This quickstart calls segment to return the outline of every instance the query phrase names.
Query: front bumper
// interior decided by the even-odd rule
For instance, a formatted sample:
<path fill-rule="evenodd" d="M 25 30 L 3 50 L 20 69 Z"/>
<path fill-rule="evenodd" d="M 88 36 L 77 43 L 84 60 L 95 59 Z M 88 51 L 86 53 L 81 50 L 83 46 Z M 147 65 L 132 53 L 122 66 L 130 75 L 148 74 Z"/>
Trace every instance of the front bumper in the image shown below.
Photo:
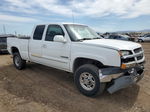
<path fill-rule="evenodd" d="M 144 63 L 140 64 L 132 65 L 130 65 L 130 67 L 126 69 L 122 69 L 118 67 L 113 67 L 101 69 L 99 72 L 100 82 L 102 83 L 109 82 L 113 82 L 113 84 L 107 89 L 109 93 L 113 93 L 120 89 L 125 88 L 130 85 L 136 83 L 143 78 L 144 74 Z"/>

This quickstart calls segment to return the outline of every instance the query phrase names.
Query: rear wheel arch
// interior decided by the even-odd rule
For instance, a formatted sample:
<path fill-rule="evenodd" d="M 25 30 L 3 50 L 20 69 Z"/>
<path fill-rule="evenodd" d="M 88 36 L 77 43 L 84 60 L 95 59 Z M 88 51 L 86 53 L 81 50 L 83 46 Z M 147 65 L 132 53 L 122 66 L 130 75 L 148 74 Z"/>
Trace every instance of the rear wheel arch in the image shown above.
<path fill-rule="evenodd" d="M 18 48 L 13 46 L 12 48 L 11 46 L 11 52 L 14 56 L 15 53 L 19 53 L 20 55 L 19 49 Z"/>

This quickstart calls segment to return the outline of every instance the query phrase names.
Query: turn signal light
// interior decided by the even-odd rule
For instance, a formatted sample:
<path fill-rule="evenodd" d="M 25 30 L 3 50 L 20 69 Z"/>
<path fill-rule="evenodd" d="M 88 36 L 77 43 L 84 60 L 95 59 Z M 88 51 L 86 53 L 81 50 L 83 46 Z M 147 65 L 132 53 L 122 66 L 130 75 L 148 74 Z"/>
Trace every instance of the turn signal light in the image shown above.
<path fill-rule="evenodd" d="M 126 69 L 126 64 L 122 64 L 121 67 L 122 69 Z"/>

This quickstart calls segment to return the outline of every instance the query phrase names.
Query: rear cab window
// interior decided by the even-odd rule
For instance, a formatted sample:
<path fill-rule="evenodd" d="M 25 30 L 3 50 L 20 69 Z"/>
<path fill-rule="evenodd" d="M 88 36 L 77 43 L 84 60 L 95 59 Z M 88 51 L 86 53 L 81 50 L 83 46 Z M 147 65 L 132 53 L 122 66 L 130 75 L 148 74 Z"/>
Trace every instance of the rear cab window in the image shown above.
<path fill-rule="evenodd" d="M 33 39 L 36 40 L 42 40 L 43 33 L 45 28 L 45 25 L 39 25 L 37 26 L 36 27 L 33 35 Z"/>

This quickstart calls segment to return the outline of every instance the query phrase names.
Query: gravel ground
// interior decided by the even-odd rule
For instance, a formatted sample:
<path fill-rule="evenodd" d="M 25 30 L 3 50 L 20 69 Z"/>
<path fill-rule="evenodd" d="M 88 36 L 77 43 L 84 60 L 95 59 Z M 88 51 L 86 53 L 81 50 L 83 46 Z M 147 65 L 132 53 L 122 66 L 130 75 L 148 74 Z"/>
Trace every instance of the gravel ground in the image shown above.
<path fill-rule="evenodd" d="M 146 70 L 144 78 L 137 84 L 127 88 L 119 91 L 113 94 L 109 94 L 108 92 L 104 92 L 102 95 L 92 98 L 84 96 L 80 93 L 79 93 L 74 84 L 73 79 L 73 75 L 62 71 L 51 68 L 41 65 L 32 63 L 28 63 L 26 70 L 19 71 L 15 69 L 12 63 L 12 59 L 10 55 L 0 55 L 0 112 L 60 112 L 58 111 L 72 112 L 120 112 L 118 111 L 125 112 L 150 112 L 150 55 L 150 43 L 144 43 L 143 46 L 145 51 L 146 59 Z"/>

